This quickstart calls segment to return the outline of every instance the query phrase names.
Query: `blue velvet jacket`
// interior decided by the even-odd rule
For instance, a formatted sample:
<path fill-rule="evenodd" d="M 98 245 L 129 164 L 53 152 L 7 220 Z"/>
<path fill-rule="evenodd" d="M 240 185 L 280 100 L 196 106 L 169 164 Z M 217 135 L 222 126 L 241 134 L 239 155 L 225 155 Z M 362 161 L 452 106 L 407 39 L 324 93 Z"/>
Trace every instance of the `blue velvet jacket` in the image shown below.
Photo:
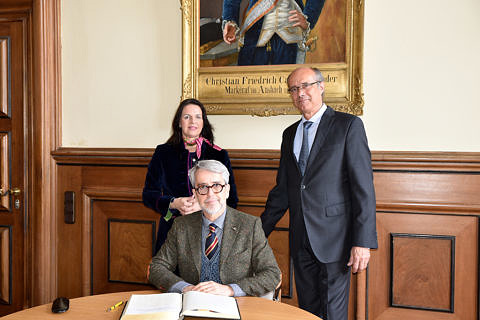
<path fill-rule="evenodd" d="M 157 235 L 155 252 L 158 251 L 164 242 L 175 217 L 181 214 L 176 210 L 171 210 L 175 216 L 167 222 L 164 218 L 167 213 L 170 202 L 172 198 L 181 197 L 187 197 L 192 195 L 192 188 L 188 179 L 188 166 L 190 154 L 185 148 L 183 144 L 176 145 L 166 144 L 158 145 L 149 164 L 142 196 L 144 205 L 154 210 L 162 215 L 160 221 Z M 228 168 L 230 175 L 230 193 L 226 204 L 231 207 L 236 208 L 238 200 L 237 193 L 229 157 L 226 150 L 217 150 L 208 144 L 203 142 L 200 160 L 213 159 L 221 162 Z"/>

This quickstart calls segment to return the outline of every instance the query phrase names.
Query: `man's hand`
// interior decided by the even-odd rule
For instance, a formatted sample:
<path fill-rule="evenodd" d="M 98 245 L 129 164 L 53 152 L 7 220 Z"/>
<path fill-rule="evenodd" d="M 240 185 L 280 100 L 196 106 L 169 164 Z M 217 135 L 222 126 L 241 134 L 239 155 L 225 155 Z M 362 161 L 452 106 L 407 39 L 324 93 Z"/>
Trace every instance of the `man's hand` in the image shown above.
<path fill-rule="evenodd" d="M 354 246 L 353 248 L 352 246 L 350 258 L 347 265 L 352 267 L 352 272 L 355 273 L 363 271 L 367 267 L 370 257 L 370 250 L 369 248 L 359 247 Z"/>
<path fill-rule="evenodd" d="M 183 293 L 190 291 L 193 291 L 191 290 L 195 287 L 192 285 L 190 285 L 186 287 L 182 290 L 182 294 Z"/>
<path fill-rule="evenodd" d="M 224 41 L 228 44 L 231 44 L 235 42 L 236 40 L 236 26 L 230 23 L 226 23 L 225 27 L 223 31 L 223 37 Z"/>
<path fill-rule="evenodd" d="M 298 11 L 296 10 L 291 10 L 293 11 L 289 11 L 290 16 L 289 16 L 288 20 L 293 23 L 292 27 L 299 26 L 304 30 L 306 30 L 308 27 L 307 21 L 304 15 Z"/>
<path fill-rule="evenodd" d="M 213 281 L 208 281 L 206 282 L 202 282 L 198 284 L 195 286 L 188 286 L 183 289 L 183 292 L 192 291 L 198 291 L 213 294 L 225 296 L 231 296 L 235 295 L 233 290 L 230 286 L 217 283 Z"/>

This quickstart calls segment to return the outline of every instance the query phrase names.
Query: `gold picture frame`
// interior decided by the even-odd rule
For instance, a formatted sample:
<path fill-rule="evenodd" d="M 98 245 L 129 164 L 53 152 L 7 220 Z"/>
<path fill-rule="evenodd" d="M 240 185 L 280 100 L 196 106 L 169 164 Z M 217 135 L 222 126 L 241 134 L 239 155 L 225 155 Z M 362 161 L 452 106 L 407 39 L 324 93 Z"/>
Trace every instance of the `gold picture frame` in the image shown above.
<path fill-rule="evenodd" d="M 239 66 L 220 66 L 206 67 L 200 66 L 199 41 L 199 30 L 200 0 L 180 0 L 182 14 L 183 40 L 182 99 L 193 97 L 203 102 L 209 114 L 267 116 L 294 114 L 298 114 L 298 110 L 293 106 L 287 91 L 286 78 L 299 64 L 283 65 Z M 363 38 L 364 0 L 343 0 L 342 5 L 344 10 L 336 10 L 342 12 L 341 28 L 344 27 L 345 43 L 344 61 L 336 62 L 312 62 L 306 61 L 305 65 L 319 68 L 326 78 L 325 103 L 337 110 L 357 115 L 363 114 Z M 327 0 L 325 5 L 336 2 Z"/>

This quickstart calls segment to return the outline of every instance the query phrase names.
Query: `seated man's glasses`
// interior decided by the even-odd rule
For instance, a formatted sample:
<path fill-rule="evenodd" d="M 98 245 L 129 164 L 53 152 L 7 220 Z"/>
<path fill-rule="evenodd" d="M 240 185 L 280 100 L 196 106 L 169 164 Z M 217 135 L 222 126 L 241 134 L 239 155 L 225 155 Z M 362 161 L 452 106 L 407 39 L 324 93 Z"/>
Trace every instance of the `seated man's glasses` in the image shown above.
<path fill-rule="evenodd" d="M 208 190 L 211 189 L 215 193 L 220 193 L 226 185 L 227 184 L 222 185 L 222 184 L 215 183 L 209 186 L 207 185 L 201 185 L 196 188 L 194 188 L 200 195 L 204 195 L 208 194 Z"/>
<path fill-rule="evenodd" d="M 314 81 L 316 82 L 308 83 L 301 83 L 300 86 L 293 86 L 287 89 L 290 94 L 295 94 L 299 92 L 300 88 L 301 89 L 305 90 L 310 88 L 312 85 L 322 82 L 320 81 Z"/>

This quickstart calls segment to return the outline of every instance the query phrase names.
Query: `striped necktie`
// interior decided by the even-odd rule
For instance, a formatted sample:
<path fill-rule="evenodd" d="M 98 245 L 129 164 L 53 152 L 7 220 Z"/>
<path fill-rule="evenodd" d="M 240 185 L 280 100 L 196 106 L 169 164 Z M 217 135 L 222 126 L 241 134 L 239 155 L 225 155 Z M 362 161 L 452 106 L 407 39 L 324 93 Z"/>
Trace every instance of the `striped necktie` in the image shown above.
<path fill-rule="evenodd" d="M 213 223 L 212 222 L 209 226 L 209 233 L 206 239 L 205 246 L 205 255 L 210 259 L 213 257 L 217 249 L 218 245 L 218 239 L 215 232 L 217 226 Z"/>
<path fill-rule="evenodd" d="M 303 132 L 303 138 L 300 152 L 298 162 L 302 175 L 303 176 L 305 171 L 308 159 L 309 153 L 309 152 L 308 131 L 311 126 L 314 123 L 311 121 L 306 121 L 302 124 L 304 125 Z"/>

